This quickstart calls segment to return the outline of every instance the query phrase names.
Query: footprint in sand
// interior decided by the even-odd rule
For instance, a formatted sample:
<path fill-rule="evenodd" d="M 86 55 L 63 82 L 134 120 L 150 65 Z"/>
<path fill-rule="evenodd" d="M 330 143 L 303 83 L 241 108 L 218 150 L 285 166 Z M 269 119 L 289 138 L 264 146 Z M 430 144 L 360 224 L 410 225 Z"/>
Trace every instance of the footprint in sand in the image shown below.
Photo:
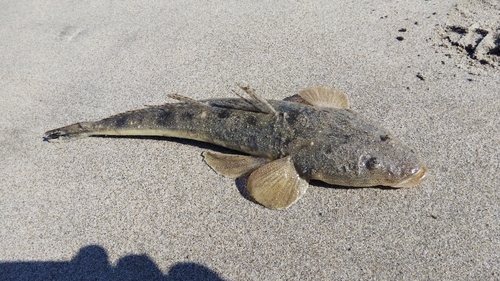
<path fill-rule="evenodd" d="M 85 30 L 74 26 L 66 26 L 66 27 L 62 29 L 63 30 L 59 33 L 59 37 L 61 40 L 65 40 L 69 42 L 74 40 L 78 37 L 84 34 L 85 34 Z"/>
<path fill-rule="evenodd" d="M 447 23 L 443 25 L 438 29 L 439 45 L 455 51 L 454 52 L 445 54 L 449 57 L 455 58 L 459 61 L 465 60 L 465 64 L 458 63 L 458 65 L 466 68 L 481 65 L 488 65 L 494 68 L 500 68 L 500 13 L 500 2 L 495 0 L 491 1 L 485 0 L 481 1 L 467 0 L 456 4 L 449 16 Z"/>

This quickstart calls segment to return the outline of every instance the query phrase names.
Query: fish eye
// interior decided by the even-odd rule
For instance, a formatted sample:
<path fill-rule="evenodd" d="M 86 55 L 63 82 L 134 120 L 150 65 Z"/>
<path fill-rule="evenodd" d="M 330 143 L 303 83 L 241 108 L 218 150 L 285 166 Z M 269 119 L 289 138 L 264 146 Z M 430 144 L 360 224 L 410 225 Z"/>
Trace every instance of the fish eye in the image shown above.
<path fill-rule="evenodd" d="M 378 168 L 380 166 L 380 162 L 378 161 L 376 157 L 370 157 L 365 163 L 365 165 L 368 170 L 372 170 Z"/>

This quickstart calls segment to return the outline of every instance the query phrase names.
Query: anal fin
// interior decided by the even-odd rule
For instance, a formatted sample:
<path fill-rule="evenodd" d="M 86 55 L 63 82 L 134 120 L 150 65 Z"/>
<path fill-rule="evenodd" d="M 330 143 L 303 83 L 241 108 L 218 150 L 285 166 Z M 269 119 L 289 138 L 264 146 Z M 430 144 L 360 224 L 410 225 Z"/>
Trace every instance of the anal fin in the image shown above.
<path fill-rule="evenodd" d="M 247 189 L 250 196 L 259 203 L 268 208 L 273 209 L 283 209 L 288 207 L 294 203 L 304 195 L 309 185 L 307 180 L 300 177 L 296 170 L 293 162 L 290 156 L 288 156 L 274 161 L 263 166 L 256 170 L 249 176 L 247 184 Z"/>
<path fill-rule="evenodd" d="M 252 172 L 270 161 L 269 159 L 265 158 L 251 156 L 216 153 L 209 152 L 207 151 L 202 154 L 206 163 L 214 170 L 218 173 L 225 176 L 232 178 L 237 178 L 247 176 Z"/>

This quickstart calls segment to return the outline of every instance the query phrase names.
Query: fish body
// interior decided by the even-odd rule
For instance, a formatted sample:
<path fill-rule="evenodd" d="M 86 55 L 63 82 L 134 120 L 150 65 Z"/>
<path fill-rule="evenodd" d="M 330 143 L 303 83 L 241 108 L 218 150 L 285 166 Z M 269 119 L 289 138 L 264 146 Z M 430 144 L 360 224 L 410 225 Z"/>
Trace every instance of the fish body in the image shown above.
<path fill-rule="evenodd" d="M 387 131 L 364 119 L 349 109 L 347 96 L 341 91 L 329 88 L 318 88 L 306 89 L 288 101 L 263 100 L 249 87 L 241 87 L 253 99 L 211 99 L 199 101 L 176 95 L 171 96 L 181 101 L 122 113 L 96 122 L 82 122 L 46 132 L 46 140 L 87 136 L 161 136 L 191 139 L 211 143 L 248 154 L 239 155 L 204 152 L 205 161 L 218 173 L 235 178 L 249 175 L 247 186 L 249 193 L 257 202 L 271 209 L 281 209 L 290 206 L 304 194 L 311 179 L 318 180 L 335 185 L 364 187 L 373 186 L 409 187 L 417 184 L 425 177 L 426 165 L 416 151 L 394 137 Z"/>

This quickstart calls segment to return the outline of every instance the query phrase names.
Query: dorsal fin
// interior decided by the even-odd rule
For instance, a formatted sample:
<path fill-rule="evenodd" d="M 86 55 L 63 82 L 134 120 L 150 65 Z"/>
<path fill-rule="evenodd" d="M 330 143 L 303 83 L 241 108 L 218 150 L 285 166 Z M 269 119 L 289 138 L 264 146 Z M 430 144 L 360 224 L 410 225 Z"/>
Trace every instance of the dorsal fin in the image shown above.
<path fill-rule="evenodd" d="M 298 94 L 305 102 L 313 106 L 321 108 L 328 108 L 349 109 L 349 103 L 347 94 L 340 90 L 327 87 L 317 87 L 315 88 L 310 88 L 302 90 Z"/>
<path fill-rule="evenodd" d="M 202 106 L 209 106 L 191 98 L 174 93 L 172 94 L 171 94 L 166 95 L 170 98 L 183 102 L 195 105 Z"/>
<path fill-rule="evenodd" d="M 264 99 L 257 94 L 254 89 L 250 86 L 243 86 L 239 84 L 236 84 L 240 89 L 249 95 L 252 99 L 248 99 L 237 93 L 236 91 L 232 90 L 233 93 L 239 97 L 239 99 L 212 99 L 199 101 L 188 97 L 177 94 L 167 94 L 168 97 L 179 101 L 185 103 L 185 105 L 206 106 L 210 107 L 210 106 L 226 108 L 240 110 L 250 111 L 269 114 L 278 115 L 276 111 L 269 102 Z M 161 108 L 173 106 L 179 106 L 179 103 L 169 103 L 157 106 L 153 105 L 147 105 L 148 107 L 157 108 Z"/>
<path fill-rule="evenodd" d="M 261 112 L 261 111 L 252 101 L 247 99 L 241 95 L 236 91 L 232 89 L 231 88 L 231 92 L 241 99 L 236 102 L 234 102 L 235 105 L 236 103 L 238 107 L 244 109 L 251 111 L 257 112 Z"/>
<path fill-rule="evenodd" d="M 252 100 L 250 100 L 246 99 L 234 91 L 232 92 L 234 93 L 244 101 L 248 103 L 254 107 L 260 112 L 270 114 L 277 115 L 276 111 L 266 100 L 256 93 L 254 89 L 249 85 L 243 86 L 237 83 L 236 84 L 237 86 L 252 98 Z"/>
<path fill-rule="evenodd" d="M 214 99 L 210 100 L 202 101 L 207 103 L 207 105 L 214 107 L 231 109 L 238 110 L 248 111 L 260 113 L 261 111 L 256 108 L 251 104 L 248 103 L 242 99 Z"/>

